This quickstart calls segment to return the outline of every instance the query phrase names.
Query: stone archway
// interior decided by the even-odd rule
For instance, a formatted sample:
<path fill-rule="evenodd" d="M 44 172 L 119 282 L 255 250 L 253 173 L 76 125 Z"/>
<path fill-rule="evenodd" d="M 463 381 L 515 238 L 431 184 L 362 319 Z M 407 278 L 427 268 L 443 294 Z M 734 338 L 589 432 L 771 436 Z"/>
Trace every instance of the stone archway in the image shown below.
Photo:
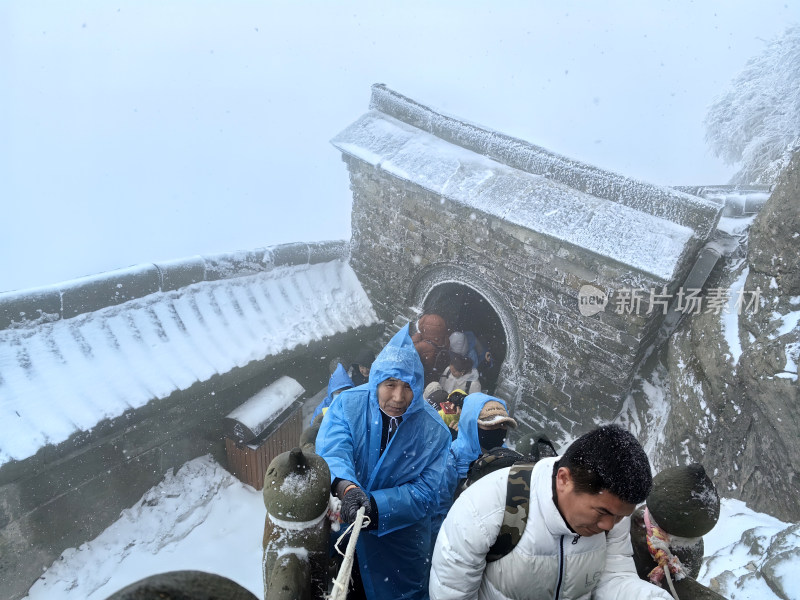
<path fill-rule="evenodd" d="M 661 301 L 675 296 L 705 243 L 714 232 L 721 210 L 720 204 L 658 186 L 652 186 L 551 153 L 533 144 L 442 114 L 379 84 L 373 87 L 370 110 L 332 140 L 347 164 L 353 195 L 350 263 L 380 318 L 394 330 L 421 312 L 434 288 L 449 282 L 473 288 L 494 308 L 506 333 L 507 351 L 500 378 L 508 381 L 520 421 L 538 426 L 544 419 L 563 429 L 566 437 L 580 433 L 589 422 L 614 420 L 624 405 L 635 371 L 665 318 L 647 299 L 655 289 Z M 580 310 L 586 285 L 623 305 L 585 316 Z M 628 311 L 625 298 L 644 298 Z"/>
<path fill-rule="evenodd" d="M 434 312 L 443 316 L 452 330 L 471 330 L 490 345 L 497 364 L 496 389 L 503 390 L 504 400 L 516 400 L 517 390 L 513 382 L 523 357 L 523 352 L 517 319 L 503 296 L 472 272 L 457 265 L 433 265 L 422 270 L 413 280 L 409 289 L 408 304 L 419 313 Z"/>

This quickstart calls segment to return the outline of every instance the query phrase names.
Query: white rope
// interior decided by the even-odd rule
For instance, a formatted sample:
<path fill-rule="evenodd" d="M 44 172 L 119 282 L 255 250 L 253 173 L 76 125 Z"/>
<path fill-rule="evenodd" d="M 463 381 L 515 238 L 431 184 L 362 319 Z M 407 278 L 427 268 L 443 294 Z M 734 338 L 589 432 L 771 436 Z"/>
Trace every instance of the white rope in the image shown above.
<path fill-rule="evenodd" d="M 665 576 L 669 587 L 671 591 L 671 594 L 675 600 L 680 600 L 674 587 L 670 573 L 668 568 L 664 568 Z"/>
<path fill-rule="evenodd" d="M 335 546 L 336 550 L 344 557 L 337 577 L 333 582 L 333 590 L 328 600 L 345 600 L 347 596 L 347 589 L 351 574 L 355 553 L 356 543 L 361 529 L 369 524 L 370 519 L 365 516 L 365 508 L 361 507 L 358 511 L 355 520 L 345 531 L 340 537 Z M 338 546 L 339 542 L 349 532 L 351 533 L 347 546 L 346 552 L 342 553 Z"/>

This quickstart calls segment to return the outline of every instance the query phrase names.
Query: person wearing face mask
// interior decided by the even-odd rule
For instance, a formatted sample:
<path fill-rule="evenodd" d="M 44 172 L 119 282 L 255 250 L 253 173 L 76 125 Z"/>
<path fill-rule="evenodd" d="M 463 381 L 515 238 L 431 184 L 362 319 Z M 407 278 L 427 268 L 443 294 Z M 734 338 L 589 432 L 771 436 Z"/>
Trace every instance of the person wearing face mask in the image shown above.
<path fill-rule="evenodd" d="M 455 491 L 466 478 L 470 464 L 482 454 L 494 448 L 503 446 L 509 429 L 517 428 L 517 422 L 509 416 L 506 404 L 503 400 L 483 393 L 474 393 L 465 396 L 458 423 L 458 435 L 451 445 L 446 469 L 440 488 L 439 504 L 433 519 L 433 531 L 434 541 L 442 521 L 453 502 Z"/>
<path fill-rule="evenodd" d="M 485 402 L 477 419 L 478 433 L 478 439 L 482 453 L 504 445 L 509 428 L 516 428 L 517 424 L 515 420 L 509 416 L 505 402 L 499 399 L 490 396 L 486 396 L 492 400 Z M 476 394 L 479 398 L 485 394 Z"/>
<path fill-rule="evenodd" d="M 431 514 L 437 505 L 439 485 L 445 468 L 451 437 L 442 419 L 423 397 L 424 376 L 423 365 L 405 326 L 393 337 L 372 363 L 368 384 L 343 391 L 325 414 L 316 441 L 316 451 L 329 465 L 331 476 L 331 493 L 342 501 L 340 514 L 345 522 L 352 523 L 362 506 L 371 523 L 358 537 L 352 576 L 354 581 L 347 598 L 377 600 L 388 598 L 426 599 L 431 550 Z"/>

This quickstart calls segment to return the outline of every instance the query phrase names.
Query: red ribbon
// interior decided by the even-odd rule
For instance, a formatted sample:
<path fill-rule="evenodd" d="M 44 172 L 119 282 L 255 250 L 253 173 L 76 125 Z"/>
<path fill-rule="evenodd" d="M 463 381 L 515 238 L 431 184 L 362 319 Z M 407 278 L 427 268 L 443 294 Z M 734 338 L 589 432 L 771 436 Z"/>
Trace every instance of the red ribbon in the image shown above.
<path fill-rule="evenodd" d="M 649 552 L 658 566 L 651 570 L 647 578 L 653 583 L 658 584 L 664 577 L 664 569 L 668 568 L 670 572 L 676 575 L 675 579 L 680 581 L 685 575 L 685 571 L 678 557 L 674 556 L 669 549 L 670 535 L 651 521 L 649 510 L 645 506 L 644 515 L 644 520 L 647 532 L 647 544 Z"/>

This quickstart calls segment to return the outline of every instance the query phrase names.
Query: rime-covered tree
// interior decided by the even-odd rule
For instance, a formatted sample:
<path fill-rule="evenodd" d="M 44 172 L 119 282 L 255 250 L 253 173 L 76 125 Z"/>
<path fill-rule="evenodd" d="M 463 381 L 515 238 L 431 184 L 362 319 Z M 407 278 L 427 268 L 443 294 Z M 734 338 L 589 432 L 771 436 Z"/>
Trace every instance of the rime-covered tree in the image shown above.
<path fill-rule="evenodd" d="M 749 60 L 742 72 L 734 78 L 728 91 L 714 101 L 709 110 L 705 121 L 707 141 L 716 155 L 731 165 L 740 165 L 740 170 L 732 177 L 731 184 L 772 184 L 788 162 L 793 150 L 800 146 L 800 25 L 794 24 L 779 37 L 767 45 L 763 53 Z"/>

